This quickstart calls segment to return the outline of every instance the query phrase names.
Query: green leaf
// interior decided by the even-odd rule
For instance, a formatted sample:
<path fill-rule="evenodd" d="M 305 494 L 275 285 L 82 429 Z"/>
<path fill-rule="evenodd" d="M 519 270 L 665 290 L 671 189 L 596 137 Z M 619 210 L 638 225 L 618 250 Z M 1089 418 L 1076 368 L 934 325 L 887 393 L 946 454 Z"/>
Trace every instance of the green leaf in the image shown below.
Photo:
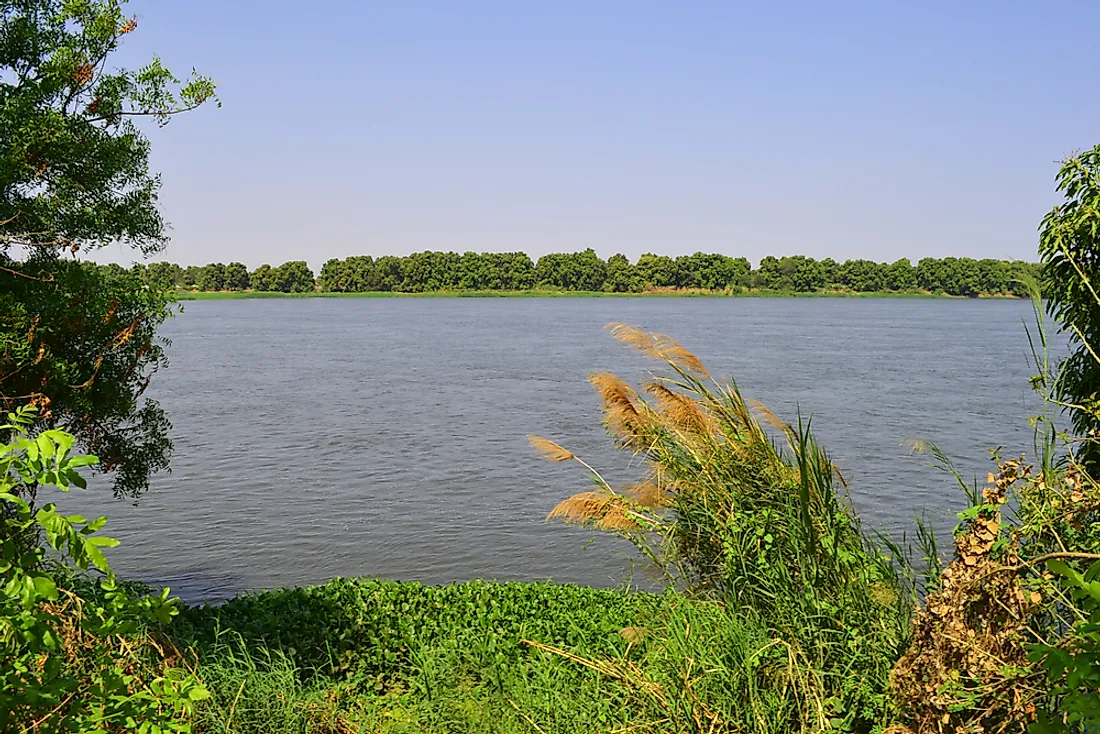
<path fill-rule="evenodd" d="M 81 534 L 88 535 L 98 531 L 108 522 L 108 516 L 102 516 L 90 522 L 83 528 L 80 530 Z"/>
<path fill-rule="evenodd" d="M 197 686 L 188 690 L 188 698 L 192 701 L 200 701 L 208 699 L 212 696 L 210 693 L 205 687 Z"/>
<path fill-rule="evenodd" d="M 57 600 L 58 594 L 56 583 L 50 577 L 43 574 L 35 576 L 33 582 L 39 597 L 53 601 Z"/>
<path fill-rule="evenodd" d="M 43 462 L 53 457 L 56 452 L 56 448 L 55 444 L 48 435 L 52 432 L 48 431 L 39 435 L 36 440 L 40 455 Z"/>
<path fill-rule="evenodd" d="M 85 550 L 90 561 L 102 572 L 107 573 L 109 570 L 109 564 L 106 558 L 100 549 L 93 542 L 89 542 L 89 544 L 85 546 Z M 102 538 L 93 538 L 89 541 L 102 540 Z"/>

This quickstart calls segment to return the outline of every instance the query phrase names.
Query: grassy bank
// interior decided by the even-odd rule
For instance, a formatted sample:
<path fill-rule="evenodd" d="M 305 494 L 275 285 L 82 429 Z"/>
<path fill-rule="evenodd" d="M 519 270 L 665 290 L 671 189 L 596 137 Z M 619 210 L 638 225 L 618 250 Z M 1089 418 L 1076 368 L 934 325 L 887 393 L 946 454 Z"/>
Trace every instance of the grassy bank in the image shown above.
<path fill-rule="evenodd" d="M 178 291 L 177 296 L 179 301 L 290 298 L 896 298 L 923 298 L 965 299 L 965 297 L 923 292 L 904 292 L 886 291 L 864 292 L 839 291 L 807 292 L 760 290 L 753 289 L 738 292 L 681 290 L 653 291 L 638 293 L 612 293 L 596 291 L 566 291 L 544 290 L 506 291 L 444 291 L 420 293 L 378 292 L 335 293 L 318 291 L 303 293 L 292 293 L 257 291 Z M 1016 299 L 1015 296 L 1004 294 L 981 295 L 979 298 Z"/>
<path fill-rule="evenodd" d="M 817 673 L 748 616 L 732 613 L 716 602 L 688 599 L 672 591 L 659 595 L 546 584 L 468 582 L 441 587 L 388 581 L 337 580 L 322 586 L 274 591 L 235 599 L 222 606 L 186 608 L 174 627 L 177 645 L 197 653 L 196 670 L 213 695 L 196 711 L 195 732 L 495 732 L 728 731 L 787 732 L 807 715 L 836 716 L 833 703 L 808 700 Z"/>

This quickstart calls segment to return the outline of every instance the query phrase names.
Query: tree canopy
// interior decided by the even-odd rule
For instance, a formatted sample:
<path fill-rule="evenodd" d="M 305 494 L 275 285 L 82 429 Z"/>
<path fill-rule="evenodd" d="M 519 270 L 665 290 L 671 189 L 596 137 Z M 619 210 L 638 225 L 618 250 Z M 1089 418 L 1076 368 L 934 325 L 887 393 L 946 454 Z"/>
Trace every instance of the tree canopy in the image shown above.
<path fill-rule="evenodd" d="M 123 13 L 123 0 L 3 0 L 0 4 L 0 345 L 0 408 L 9 409 L 28 400 L 40 406 L 41 423 L 71 430 L 85 451 L 99 455 L 104 469 L 115 471 L 116 490 L 129 494 L 145 487 L 150 472 L 165 467 L 171 450 L 167 418 L 156 403 L 141 396 L 152 374 L 166 362 L 154 330 L 170 315 L 169 299 L 121 268 L 106 269 L 66 259 L 112 243 L 124 243 L 144 255 L 160 250 L 167 243 L 166 226 L 156 203 L 161 181 L 149 168 L 149 142 L 136 123 L 143 118 L 163 126 L 175 115 L 215 99 L 213 81 L 198 75 L 183 83 L 155 57 L 138 70 L 114 69 L 109 60 L 124 38 L 137 29 L 137 22 Z M 204 272 L 207 286 L 225 285 L 225 272 Z"/>
<path fill-rule="evenodd" d="M 355 256 L 325 261 L 316 280 L 317 290 L 336 293 L 372 292 L 523 291 L 532 289 L 632 293 L 660 290 L 686 290 L 712 292 L 740 292 L 748 289 L 800 293 L 835 291 L 868 292 L 922 292 L 960 296 L 997 295 L 1027 296 L 1025 281 L 1039 273 L 1036 265 L 1023 262 L 964 258 L 923 259 L 915 266 L 905 258 L 887 264 L 859 259 L 838 263 L 828 258 L 819 261 L 807 256 L 764 257 L 754 270 L 747 258 L 701 252 L 675 257 L 645 253 L 634 263 L 620 253 L 604 261 L 591 248 L 580 252 L 546 254 L 535 262 L 523 252 L 489 253 L 424 251 L 405 256 Z M 149 284 L 169 282 L 181 290 L 237 290 L 307 292 L 315 288 L 307 265 L 299 261 L 274 266 L 264 264 L 247 276 L 229 277 L 228 272 L 245 273 L 244 265 L 236 263 L 186 267 L 160 262 L 136 267 Z"/>
<path fill-rule="evenodd" d="M 1077 450 L 1081 460 L 1094 469 L 1100 462 L 1100 376 L 1100 362 L 1095 358 L 1100 351 L 1100 298 L 1097 279 L 1100 274 L 1100 144 L 1090 150 L 1065 160 L 1057 176 L 1057 187 L 1065 199 L 1046 215 L 1041 226 L 1039 251 L 1044 264 L 1043 285 L 1047 308 L 1055 320 L 1066 326 L 1071 347 L 1060 374 L 1060 394 L 1067 404 L 1074 406 L 1070 411 L 1074 426 L 1081 439 Z"/>

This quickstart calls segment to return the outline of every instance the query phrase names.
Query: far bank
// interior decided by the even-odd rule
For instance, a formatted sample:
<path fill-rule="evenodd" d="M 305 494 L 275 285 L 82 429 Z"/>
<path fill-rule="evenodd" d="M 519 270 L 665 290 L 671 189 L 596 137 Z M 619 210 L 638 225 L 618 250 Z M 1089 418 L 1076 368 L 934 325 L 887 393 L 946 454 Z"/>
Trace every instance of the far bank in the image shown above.
<path fill-rule="evenodd" d="M 354 292 L 348 293 L 317 291 L 298 293 L 244 290 L 238 291 L 177 291 L 177 301 L 285 298 L 887 298 L 926 299 L 931 298 L 965 300 L 969 298 L 1020 300 L 1018 296 L 1010 294 L 980 294 L 976 296 L 962 296 L 916 291 L 907 292 L 885 291 L 856 292 L 850 291 L 825 291 L 807 292 L 746 289 L 738 291 L 661 290 L 632 293 L 593 291 L 527 290 L 513 291 L 437 291 L 414 293 L 383 291 Z"/>

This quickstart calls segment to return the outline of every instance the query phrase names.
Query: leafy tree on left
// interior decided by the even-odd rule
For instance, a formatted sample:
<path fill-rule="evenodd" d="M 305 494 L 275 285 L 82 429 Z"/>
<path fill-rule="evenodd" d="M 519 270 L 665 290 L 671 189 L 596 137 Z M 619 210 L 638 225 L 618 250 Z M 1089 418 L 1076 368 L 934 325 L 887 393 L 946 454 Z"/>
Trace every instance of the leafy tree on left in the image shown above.
<path fill-rule="evenodd" d="M 163 126 L 175 115 L 216 99 L 213 81 L 197 75 L 182 83 L 156 58 L 138 70 L 112 69 L 109 58 L 138 24 L 123 13 L 123 0 L 0 0 L 0 408 L 10 409 L 27 401 L 39 405 L 42 427 L 62 427 L 74 434 L 83 449 L 100 457 L 103 470 L 114 473 L 116 493 L 135 494 L 147 486 L 150 472 L 166 467 L 171 450 L 168 421 L 157 402 L 141 397 L 153 373 L 167 362 L 155 329 L 171 314 L 171 301 L 160 282 L 122 271 L 90 267 L 74 258 L 108 244 L 120 242 L 147 256 L 167 244 L 166 225 L 157 206 L 160 179 L 149 170 L 149 142 L 135 123 L 143 119 Z"/>

